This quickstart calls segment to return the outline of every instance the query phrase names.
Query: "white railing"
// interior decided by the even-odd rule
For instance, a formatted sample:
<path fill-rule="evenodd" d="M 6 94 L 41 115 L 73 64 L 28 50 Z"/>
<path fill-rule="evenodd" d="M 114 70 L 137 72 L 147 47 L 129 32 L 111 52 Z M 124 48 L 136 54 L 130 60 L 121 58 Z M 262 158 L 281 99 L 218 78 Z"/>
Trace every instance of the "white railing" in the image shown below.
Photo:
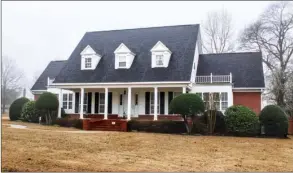
<path fill-rule="evenodd" d="M 232 83 L 232 76 L 231 72 L 230 75 L 213 75 L 211 72 L 211 75 L 207 76 L 197 76 L 196 79 L 196 83 Z"/>

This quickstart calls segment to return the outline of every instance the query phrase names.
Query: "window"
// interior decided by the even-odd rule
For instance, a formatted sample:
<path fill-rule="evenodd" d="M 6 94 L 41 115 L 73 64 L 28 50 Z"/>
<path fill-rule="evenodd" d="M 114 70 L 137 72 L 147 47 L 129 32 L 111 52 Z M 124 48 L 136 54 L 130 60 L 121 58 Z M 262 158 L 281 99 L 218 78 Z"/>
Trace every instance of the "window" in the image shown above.
<path fill-rule="evenodd" d="M 72 99 L 73 95 L 72 93 L 64 93 L 63 96 L 63 108 L 66 109 L 72 109 L 72 105 L 73 101 Z"/>
<path fill-rule="evenodd" d="M 156 55 L 156 65 L 159 66 L 163 66 L 163 55 Z"/>
<path fill-rule="evenodd" d="M 126 67 L 126 56 L 119 56 L 119 67 Z"/>
<path fill-rule="evenodd" d="M 226 110 L 228 107 L 228 95 L 226 91 L 225 93 L 221 93 L 221 110 Z"/>
<path fill-rule="evenodd" d="M 214 93 L 214 99 L 215 105 L 217 110 L 225 111 L 228 107 L 228 94 L 227 92 L 223 92 L 221 93 Z M 209 108 L 209 93 L 196 93 L 203 99 L 204 105 L 205 103 L 205 108 Z"/>
<path fill-rule="evenodd" d="M 100 113 L 104 113 L 105 111 L 105 93 L 100 93 L 99 96 L 99 111 Z"/>
<path fill-rule="evenodd" d="M 91 68 L 92 66 L 92 58 L 85 58 L 85 68 Z"/>
<path fill-rule="evenodd" d="M 150 95 L 150 114 L 154 114 L 154 92 L 151 92 Z M 157 104 L 157 112 L 159 115 L 160 111 L 160 98 L 158 93 Z"/>
<path fill-rule="evenodd" d="M 68 100 L 68 96 L 67 98 L 68 94 L 63 94 L 63 108 L 66 109 L 67 109 L 67 105 L 68 101 L 67 103 Z"/>

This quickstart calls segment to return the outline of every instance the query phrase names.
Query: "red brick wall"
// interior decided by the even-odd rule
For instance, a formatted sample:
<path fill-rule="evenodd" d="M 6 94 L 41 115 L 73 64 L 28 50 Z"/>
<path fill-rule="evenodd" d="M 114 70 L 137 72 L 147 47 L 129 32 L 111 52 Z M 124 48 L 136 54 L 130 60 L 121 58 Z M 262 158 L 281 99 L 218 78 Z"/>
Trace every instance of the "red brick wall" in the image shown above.
<path fill-rule="evenodd" d="M 248 107 L 258 114 L 261 110 L 261 93 L 259 92 L 233 92 L 233 97 L 234 105 L 243 105 Z"/>
<path fill-rule="evenodd" d="M 35 101 L 39 98 L 40 94 L 34 94 L 34 99 Z"/>

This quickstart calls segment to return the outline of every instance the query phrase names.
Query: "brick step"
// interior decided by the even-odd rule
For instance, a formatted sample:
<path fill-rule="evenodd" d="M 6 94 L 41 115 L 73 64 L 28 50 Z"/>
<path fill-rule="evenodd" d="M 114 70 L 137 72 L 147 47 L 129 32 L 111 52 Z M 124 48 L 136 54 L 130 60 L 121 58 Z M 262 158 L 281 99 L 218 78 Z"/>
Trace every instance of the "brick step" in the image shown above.
<path fill-rule="evenodd" d="M 117 131 L 121 129 L 119 128 L 114 128 L 116 129 L 112 128 L 92 128 L 91 130 L 105 131 Z"/>

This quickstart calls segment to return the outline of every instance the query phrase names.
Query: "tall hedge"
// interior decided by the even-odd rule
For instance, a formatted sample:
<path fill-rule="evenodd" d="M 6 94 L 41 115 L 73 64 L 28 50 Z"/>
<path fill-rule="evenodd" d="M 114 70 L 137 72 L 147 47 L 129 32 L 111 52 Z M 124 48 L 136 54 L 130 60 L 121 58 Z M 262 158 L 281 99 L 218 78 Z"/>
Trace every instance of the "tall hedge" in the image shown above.
<path fill-rule="evenodd" d="M 260 132 L 259 120 L 255 112 L 254 112 L 250 109 L 247 107 L 239 105 L 235 105 L 230 107 L 225 111 L 225 122 L 227 130 L 228 133 L 233 135 L 242 136 L 254 136 L 259 134 Z"/>
<path fill-rule="evenodd" d="M 288 132 L 288 118 L 285 112 L 279 106 L 275 105 L 269 105 L 265 107 L 264 107 L 260 113 L 259 116 L 260 122 L 262 126 L 264 126 L 265 135 L 270 136 L 286 137 Z"/>
<path fill-rule="evenodd" d="M 32 122 L 37 123 L 39 121 L 40 111 L 36 108 L 35 104 L 37 103 L 34 101 L 30 101 L 26 103 L 25 103 L 22 109 L 22 111 L 21 116 L 24 121 Z"/>
<path fill-rule="evenodd" d="M 30 101 L 28 100 L 30 99 L 28 99 L 24 97 L 17 99 L 11 104 L 11 105 L 9 109 L 9 117 L 11 121 L 20 119 L 21 115 L 22 108 L 25 103 Z"/>

